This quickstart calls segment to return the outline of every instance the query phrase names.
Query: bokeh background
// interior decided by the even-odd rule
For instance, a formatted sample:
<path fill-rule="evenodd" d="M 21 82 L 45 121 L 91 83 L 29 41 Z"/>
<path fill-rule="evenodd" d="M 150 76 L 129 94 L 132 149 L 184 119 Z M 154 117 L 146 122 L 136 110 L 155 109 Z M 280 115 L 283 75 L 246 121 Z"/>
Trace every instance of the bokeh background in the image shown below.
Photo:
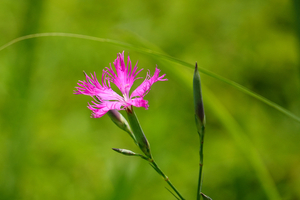
<path fill-rule="evenodd" d="M 175 199 L 166 189 L 167 183 L 143 160 L 118 154 L 110 148 L 124 148 L 139 152 L 130 137 L 111 122 L 108 116 L 97 119 L 90 118 L 90 112 L 86 107 L 91 97 L 72 94 L 76 83 L 84 78 L 82 71 L 95 72 L 100 76 L 102 69 L 114 61 L 118 52 L 129 53 L 133 63 L 139 61 L 138 67 L 154 71 L 156 63 L 169 80 L 155 83 L 146 98 L 150 105 L 148 110 L 141 108 L 135 109 L 150 144 L 156 161 L 186 199 L 195 199 L 198 175 L 198 137 L 194 123 L 192 89 L 192 69 L 115 45 L 87 40 L 63 37 L 44 37 L 19 42 L 0 51 L 0 200 L 18 199 L 69 200 L 81 199 L 132 200 Z M 148 1 L 134 0 L 128 1 L 114 0 L 108 1 L 98 0 L 24 0 L 20 1 L 0 0 L 0 46 L 18 37 L 32 33 L 51 32 L 75 33 L 113 39 L 162 52 L 192 64 L 197 61 L 199 66 L 235 81 L 300 116 L 300 92 L 299 36 L 300 30 L 299 1 L 277 0 L 254 0 L 250 1 L 218 0 L 209 1 L 155 0 Z M 217 79 L 201 74 L 207 121 L 204 151 L 204 169 L 203 192 L 215 199 L 259 199 L 300 199 L 300 125 L 289 117 Z"/>

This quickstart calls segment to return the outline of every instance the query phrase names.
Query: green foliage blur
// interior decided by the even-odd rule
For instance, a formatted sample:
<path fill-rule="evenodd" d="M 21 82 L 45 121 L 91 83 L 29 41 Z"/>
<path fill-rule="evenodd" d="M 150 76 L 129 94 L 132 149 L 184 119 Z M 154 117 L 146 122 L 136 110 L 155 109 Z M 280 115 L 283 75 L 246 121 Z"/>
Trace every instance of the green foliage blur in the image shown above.
<path fill-rule="evenodd" d="M 80 39 L 61 37 L 44 37 L 19 42 L 0 51 L 0 199 L 87 200 L 99 199 L 110 200 L 146 200 L 175 199 L 165 188 L 167 184 L 144 160 L 134 157 L 127 157 L 114 152 L 110 148 L 123 148 L 139 152 L 130 137 L 112 123 L 108 116 L 97 119 L 90 118 L 91 112 L 85 107 L 92 99 L 87 96 L 72 94 L 77 82 L 84 79 L 83 70 L 88 73 L 96 72 L 100 78 L 102 69 L 114 61 L 118 52 L 125 50 L 125 55 L 129 54 L 133 63 L 138 62 L 138 67 L 146 69 L 141 73 L 144 77 L 148 68 L 153 74 L 156 63 L 169 81 L 155 83 L 146 98 L 149 102 L 149 109 L 135 108 L 136 113 L 151 145 L 154 158 L 176 187 L 187 200 L 196 198 L 199 161 L 199 143 L 194 120 L 192 85 L 193 69 L 188 68 L 114 45 Z M 104 1 L 88 0 L 24 0 L 20 1 L 0 0 L 0 46 L 18 37 L 29 34 L 47 32 L 58 32 L 75 33 L 113 39 L 163 52 L 177 58 L 210 70 L 244 86 L 300 116 L 300 62 L 299 58 L 300 14 L 300 1 L 272 0 L 235 1 L 231 0 L 197 1 L 167 0 L 163 1 L 119 0 Z M 292 200 L 300 199 L 300 124 L 261 102 L 214 78 L 201 74 L 207 123 L 204 148 L 203 192 L 215 200 L 253 200 L 270 199 L 263 185 L 269 181 L 258 171 L 259 167 L 251 158 L 253 150 L 255 159 L 260 160 L 281 198 Z"/>

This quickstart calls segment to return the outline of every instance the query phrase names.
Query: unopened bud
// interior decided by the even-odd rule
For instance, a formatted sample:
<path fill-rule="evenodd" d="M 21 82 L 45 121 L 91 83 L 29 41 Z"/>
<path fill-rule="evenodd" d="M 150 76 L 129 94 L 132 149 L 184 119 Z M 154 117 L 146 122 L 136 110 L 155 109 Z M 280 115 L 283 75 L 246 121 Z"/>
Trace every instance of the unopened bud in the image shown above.
<path fill-rule="evenodd" d="M 134 152 L 126 149 L 112 148 L 113 150 L 119 153 L 130 156 L 134 156 L 139 155 Z"/>
<path fill-rule="evenodd" d="M 197 63 L 196 62 L 195 68 L 193 80 L 193 84 L 194 102 L 195 113 L 196 121 L 197 128 L 200 129 L 204 128 L 205 124 L 205 116 L 203 103 L 201 87 L 200 75 L 198 71 Z"/>

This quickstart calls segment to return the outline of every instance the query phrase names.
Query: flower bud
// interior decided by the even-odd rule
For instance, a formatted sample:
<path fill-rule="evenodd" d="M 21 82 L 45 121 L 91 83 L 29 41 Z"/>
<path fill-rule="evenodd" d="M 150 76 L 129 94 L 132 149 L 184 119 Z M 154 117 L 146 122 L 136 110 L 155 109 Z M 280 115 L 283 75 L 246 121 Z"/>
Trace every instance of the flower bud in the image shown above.
<path fill-rule="evenodd" d="M 195 68 L 193 80 L 193 85 L 194 101 L 194 105 L 195 113 L 196 123 L 198 130 L 198 131 L 204 128 L 205 126 L 205 116 L 203 102 L 202 96 L 201 87 L 200 75 L 198 71 L 197 63 L 196 62 Z"/>
<path fill-rule="evenodd" d="M 136 156 L 139 155 L 134 152 L 126 149 L 112 148 L 113 150 L 119 153 L 130 156 Z"/>

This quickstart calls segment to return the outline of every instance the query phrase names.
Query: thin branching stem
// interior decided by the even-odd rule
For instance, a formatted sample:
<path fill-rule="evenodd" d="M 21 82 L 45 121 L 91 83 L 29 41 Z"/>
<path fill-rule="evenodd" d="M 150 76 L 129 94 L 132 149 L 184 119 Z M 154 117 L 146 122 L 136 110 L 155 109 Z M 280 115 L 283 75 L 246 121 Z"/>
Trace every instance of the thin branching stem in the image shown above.
<path fill-rule="evenodd" d="M 171 182 L 169 179 L 158 166 L 154 160 L 152 158 L 151 160 L 147 160 L 149 161 L 151 166 L 161 175 L 168 184 L 178 196 L 181 200 L 185 200 L 184 199 L 182 196 Z"/>

